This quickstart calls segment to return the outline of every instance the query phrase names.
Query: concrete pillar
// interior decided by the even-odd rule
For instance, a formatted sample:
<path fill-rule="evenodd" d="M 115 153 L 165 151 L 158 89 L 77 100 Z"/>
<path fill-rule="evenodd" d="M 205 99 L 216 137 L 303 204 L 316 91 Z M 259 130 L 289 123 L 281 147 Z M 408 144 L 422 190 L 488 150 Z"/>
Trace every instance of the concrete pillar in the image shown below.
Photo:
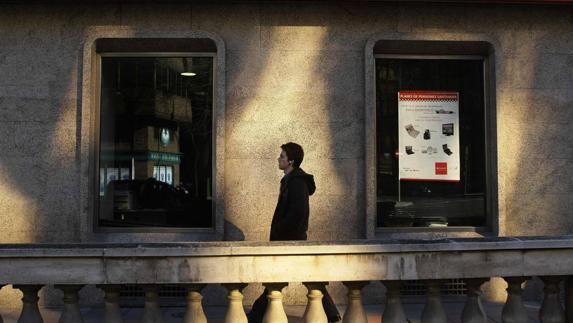
<path fill-rule="evenodd" d="M 553 276 L 547 276 L 545 277 L 540 277 L 544 283 L 544 297 L 539 314 L 540 322 L 543 323 L 565 323 L 566 321 L 565 314 L 560 302 L 559 295 L 560 289 L 559 285 L 563 277 Z"/>
<path fill-rule="evenodd" d="M 105 292 L 104 303 L 104 312 L 103 323 L 123 323 L 119 302 L 121 285 L 98 285 L 97 287 L 101 289 Z"/>
<path fill-rule="evenodd" d="M 227 298 L 229 301 L 224 321 L 224 323 L 247 323 L 248 319 L 245 313 L 243 305 L 243 296 L 242 291 L 248 284 L 224 284 L 224 287 L 228 290 L 228 294 Z"/>
<path fill-rule="evenodd" d="M 421 321 L 423 323 L 447 323 L 447 318 L 441 299 L 441 285 L 442 281 L 438 280 L 430 280 L 426 282 L 427 291 L 426 294 L 426 303 L 422 314 Z"/>
<path fill-rule="evenodd" d="M 16 285 L 12 287 L 22 290 L 23 296 L 22 300 L 23 304 L 22 311 L 18 320 L 17 323 L 44 323 L 40 313 L 38 306 L 38 292 L 42 287 L 42 285 Z"/>
<path fill-rule="evenodd" d="M 202 306 L 202 299 L 201 290 L 206 286 L 203 284 L 189 284 L 191 285 L 186 285 L 187 289 L 187 306 L 185 315 L 184 319 L 184 323 L 208 323 Z"/>
<path fill-rule="evenodd" d="M 143 285 L 142 287 L 145 293 L 145 300 L 144 311 L 141 319 L 140 320 L 141 323 L 164 323 L 164 321 L 159 304 L 159 287 L 156 285 Z"/>
<path fill-rule="evenodd" d="M 567 322 L 573 322 L 573 276 L 568 276 L 565 282 L 565 302 L 566 316 Z"/>
<path fill-rule="evenodd" d="M 79 304 L 79 298 L 78 294 L 79 290 L 84 286 L 82 285 L 55 285 L 54 287 L 63 291 L 64 294 L 63 299 L 64 304 L 64 308 L 60 318 L 59 323 L 82 323 L 83 321 L 80 311 Z"/>
<path fill-rule="evenodd" d="M 288 285 L 288 283 L 265 283 L 264 285 L 268 290 L 267 299 L 268 297 L 268 303 L 263 319 L 262 323 L 288 323 L 287 317 L 283 307 L 282 300 L 283 297 L 281 292 L 284 287 Z"/>
<path fill-rule="evenodd" d="M 308 290 L 307 299 L 308 297 L 307 305 L 303 317 L 303 323 L 328 323 L 328 321 L 322 302 L 323 295 L 322 290 L 327 283 L 312 282 L 314 283 L 303 283 Z"/>
<path fill-rule="evenodd" d="M 487 316 L 483 307 L 481 300 L 481 285 L 489 279 L 466 279 L 467 289 L 467 297 L 465 305 L 462 314 L 462 323 L 487 323 Z"/>
<path fill-rule="evenodd" d="M 386 302 L 383 314 L 382 315 L 382 323 L 405 323 L 408 321 L 406 317 L 404 309 L 401 300 L 400 293 L 401 281 L 382 281 L 387 290 L 386 293 Z"/>
<path fill-rule="evenodd" d="M 361 293 L 362 288 L 368 284 L 368 281 L 358 281 L 354 282 L 342 282 L 347 287 L 348 291 L 348 306 L 344 314 L 342 323 L 366 323 L 368 322 L 366 313 L 363 306 L 361 298 L 362 294 Z"/>
<path fill-rule="evenodd" d="M 527 278 L 523 277 L 504 277 L 504 278 L 508 284 L 508 288 L 506 289 L 508 294 L 506 302 L 502 310 L 502 323 L 527 323 L 528 321 L 527 313 L 522 301 L 522 283 L 526 281 Z"/>

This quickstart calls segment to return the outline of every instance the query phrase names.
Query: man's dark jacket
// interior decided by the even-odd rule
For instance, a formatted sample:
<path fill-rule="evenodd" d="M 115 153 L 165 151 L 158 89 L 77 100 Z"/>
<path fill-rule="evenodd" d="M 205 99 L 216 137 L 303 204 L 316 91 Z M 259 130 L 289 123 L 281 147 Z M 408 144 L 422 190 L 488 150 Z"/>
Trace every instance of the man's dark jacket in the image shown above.
<path fill-rule="evenodd" d="M 270 237 L 270 241 L 283 240 L 307 240 L 307 233 L 309 217 L 309 196 L 315 192 L 316 188 L 313 176 L 304 172 L 301 168 L 295 168 L 281 179 L 280 193 L 272 221 Z"/>

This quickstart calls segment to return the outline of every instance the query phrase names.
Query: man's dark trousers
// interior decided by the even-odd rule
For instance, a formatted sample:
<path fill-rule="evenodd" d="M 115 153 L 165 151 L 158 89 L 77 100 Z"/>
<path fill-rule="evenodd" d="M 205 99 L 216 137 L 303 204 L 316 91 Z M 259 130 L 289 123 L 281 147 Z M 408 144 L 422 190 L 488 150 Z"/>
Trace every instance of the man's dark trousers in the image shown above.
<path fill-rule="evenodd" d="M 254 303 L 250 312 L 248 315 L 248 319 L 249 323 L 261 323 L 263 319 L 267 307 L 268 301 L 267 295 L 268 293 L 268 289 L 265 289 L 264 291 Z M 329 322 L 337 322 L 341 320 L 341 317 L 333 301 L 326 288 L 321 289 L 324 296 L 322 299 L 322 303 L 326 313 Z"/>

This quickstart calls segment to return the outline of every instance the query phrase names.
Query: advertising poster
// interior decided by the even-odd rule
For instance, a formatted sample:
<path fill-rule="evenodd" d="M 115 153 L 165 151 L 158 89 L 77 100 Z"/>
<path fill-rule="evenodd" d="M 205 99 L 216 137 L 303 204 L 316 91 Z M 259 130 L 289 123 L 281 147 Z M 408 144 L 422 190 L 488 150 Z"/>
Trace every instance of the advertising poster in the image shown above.
<path fill-rule="evenodd" d="M 443 91 L 399 91 L 398 96 L 398 108 L 399 174 L 399 180 L 426 181 L 445 181 L 456 182 L 460 181 L 459 123 L 459 93 Z"/>

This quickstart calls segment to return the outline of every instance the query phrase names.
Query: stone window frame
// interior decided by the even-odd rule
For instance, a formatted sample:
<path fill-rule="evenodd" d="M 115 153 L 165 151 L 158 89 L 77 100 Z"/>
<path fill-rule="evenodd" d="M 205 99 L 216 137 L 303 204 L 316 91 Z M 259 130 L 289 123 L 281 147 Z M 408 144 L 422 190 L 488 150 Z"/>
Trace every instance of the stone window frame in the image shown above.
<path fill-rule="evenodd" d="M 366 42 L 365 51 L 365 161 L 366 225 L 366 239 L 392 238 L 406 239 L 429 238 L 464 237 L 497 236 L 499 231 L 497 152 L 496 97 L 496 61 L 500 60 L 498 56 L 500 46 L 496 40 L 484 34 L 452 34 L 448 33 L 406 34 L 389 33 L 372 37 Z M 428 58 L 440 56 L 449 58 L 478 56 L 484 59 L 485 144 L 486 190 L 486 226 L 482 227 L 411 228 L 391 228 L 377 227 L 377 202 L 376 135 L 377 128 L 376 121 L 376 95 L 375 60 L 378 55 Z"/>
<path fill-rule="evenodd" d="M 79 216 L 80 232 L 79 237 L 81 242 L 125 242 L 129 243 L 190 241 L 195 240 L 211 241 L 224 239 L 224 212 L 225 208 L 224 197 L 225 109 L 225 66 L 226 51 L 224 42 L 221 37 L 211 32 L 195 31 L 152 31 L 128 27 L 93 26 L 85 31 L 81 72 L 81 109 L 78 122 L 81 127 L 80 168 L 82 176 L 80 176 L 80 209 Z M 98 227 L 97 222 L 98 173 L 97 169 L 99 154 L 98 138 L 99 130 L 99 64 L 101 56 L 96 50 L 96 44 L 99 39 L 158 39 L 171 41 L 198 42 L 207 40 L 214 44 L 213 61 L 213 171 L 214 175 L 213 188 L 213 228 L 163 228 L 159 227 L 125 228 Z M 129 47 L 124 52 L 130 52 Z M 138 52 L 145 53 L 139 48 Z M 156 53 L 161 51 L 149 50 Z M 173 52 L 172 49 L 164 52 Z M 182 51 L 186 54 L 191 51 Z"/>

